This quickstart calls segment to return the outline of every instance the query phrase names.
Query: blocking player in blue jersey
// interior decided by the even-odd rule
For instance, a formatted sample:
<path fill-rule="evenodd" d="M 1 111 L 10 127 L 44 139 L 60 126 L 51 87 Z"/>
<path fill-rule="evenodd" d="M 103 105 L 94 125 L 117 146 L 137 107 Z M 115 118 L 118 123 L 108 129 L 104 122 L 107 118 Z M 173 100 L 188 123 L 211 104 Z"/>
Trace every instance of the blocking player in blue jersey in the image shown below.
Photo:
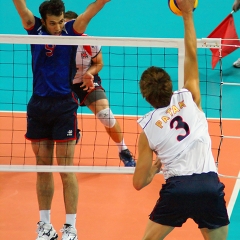
<path fill-rule="evenodd" d="M 53 165 L 54 145 L 56 148 L 56 157 L 58 165 L 73 165 L 74 148 L 79 134 L 77 127 L 77 114 L 78 102 L 76 96 L 71 90 L 71 82 L 76 72 L 76 68 L 75 59 L 77 46 L 57 45 L 31 44 L 33 80 L 33 93 L 27 107 L 27 127 L 26 138 L 31 141 L 33 151 L 36 157 L 36 161 L 37 165 Z M 41 18 L 34 16 L 32 12 L 27 8 L 25 0 L 13 0 L 15 6 L 22 21 L 23 26 L 29 35 L 81 36 L 84 32 L 89 22 L 104 6 L 109 0 L 97 0 L 91 4 L 86 8 L 85 12 L 81 14 L 73 21 L 65 23 L 64 18 L 65 7 L 62 0 L 48 0 L 41 3 L 39 10 Z M 38 234 L 37 239 L 52 240 L 57 239 L 58 235 L 51 223 L 50 216 L 51 205 L 54 191 L 53 173 L 37 173 L 37 195 L 40 214 L 40 220 L 37 225 L 37 230 Z M 62 230 L 62 240 L 78 239 L 75 225 L 78 199 L 78 183 L 74 173 L 61 173 L 63 188 L 64 201 L 66 214 L 66 220 Z M 88 82 L 85 87 L 91 87 L 94 83 Z"/>
<path fill-rule="evenodd" d="M 133 184 L 136 189 L 139 190 L 151 183 L 154 176 L 162 169 L 165 181 L 159 193 L 159 198 L 149 217 L 149 220 L 144 235 L 143 240 L 162 240 L 176 227 L 180 227 L 185 223 L 188 218 L 192 218 L 200 230 L 205 240 L 226 240 L 227 236 L 229 222 L 224 195 L 224 184 L 220 182 L 211 149 L 211 139 L 209 135 L 207 119 L 201 107 L 201 99 L 199 83 L 199 79 L 197 55 L 197 43 L 192 10 L 196 0 L 175 0 L 182 12 L 182 18 L 184 26 L 184 43 L 185 47 L 184 72 L 184 88 L 173 92 L 171 79 L 168 73 L 162 68 L 153 66 L 145 70 L 142 75 L 139 84 L 142 95 L 155 109 L 138 120 L 139 123 L 143 130 L 139 137 L 138 148 L 138 159 L 133 178 Z M 153 152 L 158 156 L 156 160 L 153 164 Z"/>

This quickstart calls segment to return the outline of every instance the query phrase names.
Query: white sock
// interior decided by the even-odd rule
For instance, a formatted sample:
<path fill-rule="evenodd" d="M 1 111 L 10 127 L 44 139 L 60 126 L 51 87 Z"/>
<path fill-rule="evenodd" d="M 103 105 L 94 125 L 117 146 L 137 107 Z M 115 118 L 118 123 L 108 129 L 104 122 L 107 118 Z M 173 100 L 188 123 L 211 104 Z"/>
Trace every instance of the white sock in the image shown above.
<path fill-rule="evenodd" d="M 121 152 L 123 150 L 127 149 L 127 147 L 124 141 L 124 138 L 120 143 L 116 143 L 116 144 L 118 147 L 119 152 Z"/>
<path fill-rule="evenodd" d="M 66 224 L 68 224 L 73 225 L 71 226 L 75 228 L 76 220 L 76 214 L 66 214 Z"/>
<path fill-rule="evenodd" d="M 45 223 L 50 223 L 50 212 L 51 214 L 50 210 L 41 210 L 39 211 L 40 215 L 40 221 L 43 221 Z"/>

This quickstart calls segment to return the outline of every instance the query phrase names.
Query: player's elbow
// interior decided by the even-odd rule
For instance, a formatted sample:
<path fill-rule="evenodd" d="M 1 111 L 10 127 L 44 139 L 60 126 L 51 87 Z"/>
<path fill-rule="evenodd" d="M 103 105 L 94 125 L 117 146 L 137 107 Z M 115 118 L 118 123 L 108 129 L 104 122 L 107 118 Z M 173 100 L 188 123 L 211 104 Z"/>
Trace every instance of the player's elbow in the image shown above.
<path fill-rule="evenodd" d="M 138 191 L 140 191 L 144 186 L 141 181 L 133 179 L 133 184 L 134 188 Z"/>
<path fill-rule="evenodd" d="M 103 66 L 104 66 L 103 63 L 99 63 L 101 64 L 98 64 L 99 68 L 99 71 L 102 70 Z"/>
<path fill-rule="evenodd" d="M 143 187 L 139 185 L 135 184 L 133 184 L 134 188 L 138 191 L 140 191 Z"/>

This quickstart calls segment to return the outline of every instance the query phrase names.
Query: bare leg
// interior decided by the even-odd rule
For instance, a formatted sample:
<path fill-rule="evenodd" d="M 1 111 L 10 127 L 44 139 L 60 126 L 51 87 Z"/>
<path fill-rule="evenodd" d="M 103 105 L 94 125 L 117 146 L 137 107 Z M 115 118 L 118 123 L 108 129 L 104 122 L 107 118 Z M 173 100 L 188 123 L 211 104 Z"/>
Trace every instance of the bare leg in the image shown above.
<path fill-rule="evenodd" d="M 149 219 L 144 235 L 145 236 L 141 239 L 144 240 L 161 240 L 165 238 L 174 228 L 174 227 L 163 225 L 156 223 L 150 220 Z"/>
<path fill-rule="evenodd" d="M 228 230 L 228 226 L 224 226 L 216 229 L 211 229 L 203 228 L 202 227 L 201 232 L 205 240 L 226 240 L 227 238 Z"/>
<path fill-rule="evenodd" d="M 94 102 L 88 106 L 91 111 L 96 115 L 99 116 L 100 121 L 102 121 L 103 125 L 107 125 L 105 127 L 106 131 L 110 137 L 116 144 L 118 146 L 119 156 L 120 160 L 123 162 L 125 167 L 135 167 L 136 164 L 134 159 L 132 155 L 125 144 L 122 131 L 118 122 L 116 119 L 114 126 L 110 128 L 107 126 L 112 126 L 113 124 L 114 123 L 109 123 L 110 118 L 111 118 L 115 117 L 113 115 L 109 113 L 109 104 L 107 99 L 101 99 Z M 104 114 L 104 110 L 106 109 L 105 113 Z M 103 115 L 107 114 L 106 115 L 106 116 Z"/>
<path fill-rule="evenodd" d="M 123 139 L 123 134 L 122 134 L 120 126 L 117 120 L 116 121 L 115 125 L 111 128 L 106 128 L 105 126 L 106 131 L 111 138 L 115 143 L 120 143 Z"/>
<path fill-rule="evenodd" d="M 120 126 L 117 120 L 116 121 L 115 125 L 111 128 L 109 128 L 105 127 L 106 131 L 111 138 L 115 143 L 120 143 L 123 139 L 123 134 L 121 130 Z M 94 102 L 87 107 L 96 115 L 99 112 L 104 109 L 109 108 L 109 104 L 107 99 L 103 99 L 99 100 L 96 100 L 98 101 Z"/>
<path fill-rule="evenodd" d="M 54 184 L 53 177 L 52 173 L 48 173 L 40 172 L 42 173 L 37 173 L 37 183 L 36 185 L 38 202 L 39 206 L 39 210 L 49 210 L 51 209 L 51 205 L 54 192 Z M 46 140 L 47 141 L 33 142 L 32 143 L 32 148 L 36 158 L 37 165 L 52 165 L 53 161 L 53 155 L 54 143 L 55 142 Z"/>
<path fill-rule="evenodd" d="M 77 212 L 78 196 L 79 191 L 78 186 L 78 182 L 75 173 L 60 173 L 61 179 L 62 179 L 63 189 L 63 193 L 65 206 L 66 214 L 76 214 Z M 73 161 L 75 145 L 76 141 L 70 141 L 66 142 L 56 143 L 56 152 L 57 160 L 59 165 L 65 165 L 69 166 L 73 165 Z"/>

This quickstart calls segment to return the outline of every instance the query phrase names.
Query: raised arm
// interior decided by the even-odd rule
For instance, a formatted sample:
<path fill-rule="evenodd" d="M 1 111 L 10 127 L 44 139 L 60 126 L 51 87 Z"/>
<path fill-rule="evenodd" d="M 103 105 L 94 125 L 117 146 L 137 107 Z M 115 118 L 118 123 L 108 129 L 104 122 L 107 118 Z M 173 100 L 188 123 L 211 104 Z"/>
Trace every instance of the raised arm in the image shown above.
<path fill-rule="evenodd" d="M 88 72 L 93 75 L 95 75 L 100 72 L 103 67 L 103 61 L 102 52 L 100 51 L 96 57 L 92 58 L 92 63 L 90 67 L 87 71 Z"/>
<path fill-rule="evenodd" d="M 31 11 L 27 8 L 25 0 L 13 0 L 13 2 L 15 6 L 22 21 L 22 24 L 25 29 L 28 29 L 35 25 L 35 20 L 34 16 Z"/>
<path fill-rule="evenodd" d="M 240 8 L 240 0 L 235 0 L 232 7 L 233 11 L 235 11 L 235 12 L 239 10 Z"/>
<path fill-rule="evenodd" d="M 85 32 L 86 29 L 88 24 L 93 17 L 103 8 L 106 3 L 110 1 L 111 0 L 96 0 L 95 2 L 91 3 L 83 13 L 78 16 L 73 26 L 74 30 L 78 32 L 78 33 L 82 33 Z"/>
<path fill-rule="evenodd" d="M 192 10 L 195 2 L 195 0 L 177 0 L 178 5 L 182 12 L 183 21 L 184 23 L 184 41 L 185 49 L 184 72 L 184 88 L 188 89 L 192 94 L 194 100 L 197 106 L 201 109 L 201 98 L 199 84 L 198 62 L 197 59 L 197 42 L 195 29 L 193 19 L 193 14 Z"/>

